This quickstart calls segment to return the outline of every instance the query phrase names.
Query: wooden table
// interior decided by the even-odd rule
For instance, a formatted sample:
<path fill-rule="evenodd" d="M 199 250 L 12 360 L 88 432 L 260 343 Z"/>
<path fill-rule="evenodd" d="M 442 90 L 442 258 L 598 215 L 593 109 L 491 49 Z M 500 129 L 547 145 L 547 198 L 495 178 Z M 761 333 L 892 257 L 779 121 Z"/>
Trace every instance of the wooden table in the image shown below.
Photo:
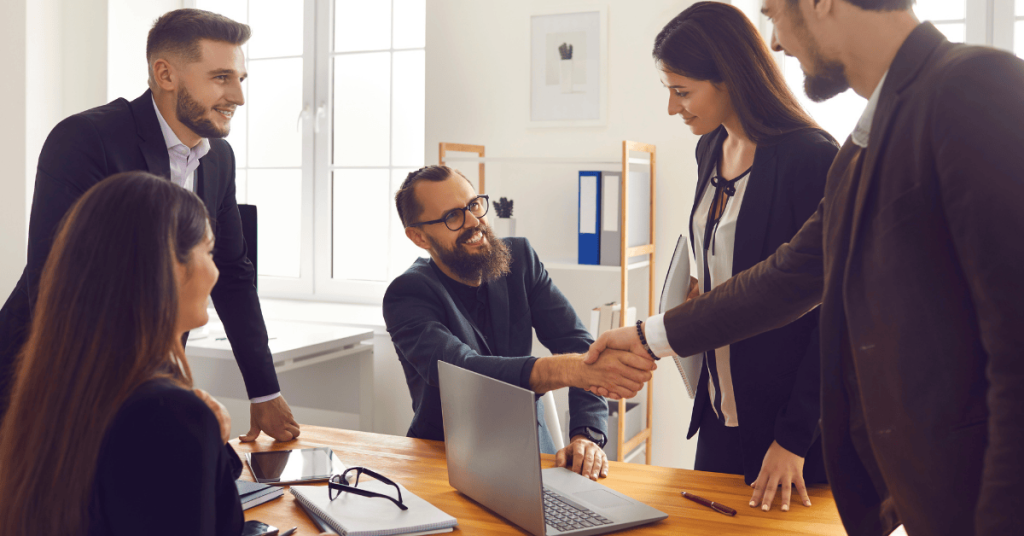
<path fill-rule="evenodd" d="M 669 514 L 667 520 L 628 531 L 637 534 L 664 535 L 754 535 L 758 534 L 845 535 L 831 492 L 827 486 L 812 486 L 809 493 L 813 506 L 807 509 L 795 501 L 790 512 L 780 512 L 778 498 L 770 513 L 747 506 L 752 492 L 739 476 L 611 462 L 609 476 L 599 482 Z M 280 444 L 263 435 L 254 443 L 240 444 L 237 439 L 230 441 L 238 452 L 281 450 L 329 445 L 347 466 L 366 466 L 400 482 L 413 492 L 456 518 L 459 523 L 455 533 L 473 534 L 527 534 L 460 493 L 449 485 L 443 442 L 303 425 L 300 439 Z M 320 534 L 288 492 L 283 497 L 245 511 L 245 519 L 256 519 L 284 529 L 299 526 L 299 536 Z M 678 492 L 685 490 L 732 507 L 739 512 L 734 518 L 726 516 L 682 498 Z M 543 468 L 554 467 L 554 456 L 541 454 Z M 241 477 L 252 481 L 247 465 Z"/>

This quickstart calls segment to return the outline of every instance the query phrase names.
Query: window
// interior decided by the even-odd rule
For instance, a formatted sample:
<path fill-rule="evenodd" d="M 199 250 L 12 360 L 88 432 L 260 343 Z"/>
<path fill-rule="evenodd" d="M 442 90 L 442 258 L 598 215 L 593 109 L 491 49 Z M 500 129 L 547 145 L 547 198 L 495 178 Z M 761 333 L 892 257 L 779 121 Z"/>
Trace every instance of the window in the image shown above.
<path fill-rule="evenodd" d="M 919 20 L 932 22 L 950 41 L 992 45 L 1010 49 L 1010 44 L 1000 36 L 1013 30 L 1017 56 L 1024 56 L 1024 0 L 1016 0 L 1016 30 L 1006 28 L 1007 24 L 1000 21 L 997 15 L 989 25 L 989 13 L 998 13 L 1002 3 L 1008 0 L 919 0 L 914 4 L 914 11 Z M 864 109 L 866 102 L 851 89 L 823 103 L 815 103 L 809 100 L 803 90 L 804 77 L 798 59 L 778 54 L 785 78 L 801 104 L 822 127 L 833 135 L 841 143 L 851 133 Z M 760 21 L 759 28 L 769 41 L 772 29 L 771 23 L 758 13 L 760 4 L 754 10 L 749 0 L 734 0 L 747 14 Z"/>
<path fill-rule="evenodd" d="M 1024 0 L 1016 0 L 1015 7 L 1015 11 L 1016 19 L 1014 25 L 1014 52 L 1019 57 L 1024 58 Z"/>
<path fill-rule="evenodd" d="M 393 208 L 393 194 L 407 173 L 424 165 L 425 71 L 425 0 L 289 0 L 194 0 L 195 7 L 216 12 L 250 25 L 254 36 L 244 48 L 250 78 L 245 83 L 246 104 L 235 115 L 229 140 L 237 157 L 237 201 L 259 207 L 259 271 L 261 294 L 288 297 L 307 297 L 370 303 L 379 302 L 387 283 L 407 268 L 420 251 L 407 240 Z"/>

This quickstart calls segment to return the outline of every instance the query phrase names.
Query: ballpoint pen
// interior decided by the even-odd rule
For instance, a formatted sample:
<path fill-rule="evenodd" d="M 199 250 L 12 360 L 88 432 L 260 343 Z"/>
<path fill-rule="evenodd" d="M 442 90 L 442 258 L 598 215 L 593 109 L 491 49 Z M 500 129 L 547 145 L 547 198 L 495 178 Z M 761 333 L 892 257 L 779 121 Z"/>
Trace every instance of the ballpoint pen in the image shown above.
<path fill-rule="evenodd" d="M 293 528 L 288 530 L 281 534 L 279 535 L 282 536 L 290 536 L 296 532 L 297 531 L 297 527 L 293 527 Z"/>
<path fill-rule="evenodd" d="M 680 492 L 683 497 L 714 510 L 725 515 L 731 516 L 735 516 L 736 512 L 734 509 L 684 491 Z"/>

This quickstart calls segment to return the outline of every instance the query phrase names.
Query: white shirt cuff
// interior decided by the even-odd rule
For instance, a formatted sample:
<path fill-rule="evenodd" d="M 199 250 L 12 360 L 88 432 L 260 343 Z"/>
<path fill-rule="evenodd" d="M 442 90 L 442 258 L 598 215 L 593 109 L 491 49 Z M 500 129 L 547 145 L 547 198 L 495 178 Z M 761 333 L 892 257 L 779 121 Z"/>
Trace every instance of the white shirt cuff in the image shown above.
<path fill-rule="evenodd" d="M 269 395 L 253 398 L 249 401 L 254 404 L 259 403 L 267 402 L 272 400 L 281 396 L 281 392 L 277 392 Z"/>
<path fill-rule="evenodd" d="M 668 341 L 667 334 L 664 322 L 664 314 L 658 314 L 647 319 L 644 324 L 645 336 L 649 347 L 658 358 L 676 356 Z"/>

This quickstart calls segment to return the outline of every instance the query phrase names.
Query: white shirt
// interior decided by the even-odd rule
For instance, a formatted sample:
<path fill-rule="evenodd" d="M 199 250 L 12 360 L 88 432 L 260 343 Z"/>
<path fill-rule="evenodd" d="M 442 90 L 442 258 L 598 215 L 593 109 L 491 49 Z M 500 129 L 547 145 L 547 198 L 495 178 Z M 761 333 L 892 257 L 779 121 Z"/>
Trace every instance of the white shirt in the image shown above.
<path fill-rule="evenodd" d="M 887 70 L 881 78 L 872 94 L 862 115 L 859 120 L 851 136 L 852 142 L 862 148 L 867 148 L 868 144 L 870 131 L 873 123 L 873 117 L 875 113 L 880 96 L 881 90 L 887 75 Z"/>
<path fill-rule="evenodd" d="M 167 148 L 169 157 L 171 180 L 188 191 L 195 192 L 195 173 L 199 166 L 200 159 L 208 153 L 211 147 L 208 138 L 202 138 L 199 144 L 191 148 L 182 143 L 167 123 L 153 99 L 153 104 Z M 280 391 L 272 394 L 250 399 L 250 403 L 260 403 L 269 401 L 281 396 Z"/>

